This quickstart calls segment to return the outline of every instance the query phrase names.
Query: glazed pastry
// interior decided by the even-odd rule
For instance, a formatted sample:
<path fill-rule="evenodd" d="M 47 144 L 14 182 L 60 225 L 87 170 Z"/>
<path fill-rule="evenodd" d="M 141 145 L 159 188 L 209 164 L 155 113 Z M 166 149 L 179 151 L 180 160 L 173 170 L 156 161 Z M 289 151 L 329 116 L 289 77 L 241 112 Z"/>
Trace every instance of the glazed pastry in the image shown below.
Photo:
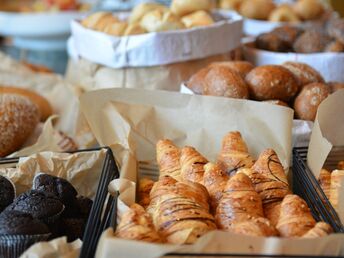
<path fill-rule="evenodd" d="M 204 175 L 202 184 L 205 186 L 208 191 L 210 198 L 210 202 L 211 210 L 215 213 L 217 207 L 222 197 L 224 189 L 226 185 L 229 178 L 229 177 L 225 171 L 223 171 L 219 165 L 211 163 L 207 163 L 204 167 Z"/>
<path fill-rule="evenodd" d="M 274 9 L 270 14 L 268 20 L 272 22 L 300 22 L 300 19 L 290 6 L 287 4 L 283 5 L 281 5 Z"/>
<path fill-rule="evenodd" d="M 210 15 L 206 12 L 202 10 L 200 10 L 187 15 L 182 17 L 181 20 L 185 27 L 187 28 L 191 28 L 195 27 L 204 26 L 210 25 L 214 23 L 214 21 Z"/>
<path fill-rule="evenodd" d="M 288 182 L 282 165 L 275 151 L 271 149 L 267 149 L 261 153 L 258 159 L 251 169 L 245 170 L 246 173 L 250 178 L 255 187 L 255 189 L 259 194 L 262 199 L 265 217 L 269 219 L 274 227 L 276 225 L 279 217 L 280 204 L 285 196 L 290 193 Z"/>
<path fill-rule="evenodd" d="M 242 16 L 252 19 L 264 20 L 267 20 L 271 12 L 275 9 L 275 5 L 272 0 L 244 0 L 240 7 L 239 11 Z"/>
<path fill-rule="evenodd" d="M 0 157 L 4 157 L 19 149 L 25 142 L 30 135 L 34 132 L 35 128 L 38 124 L 40 119 L 40 114 L 38 108 L 29 98 L 16 94 L 0 94 L 0 126 L 1 130 L 0 135 Z"/>
<path fill-rule="evenodd" d="M 166 11 L 169 9 L 165 6 L 157 3 L 153 3 L 150 2 L 146 3 L 142 3 L 134 7 L 129 18 L 129 22 L 130 24 L 134 24 L 139 23 L 145 14 L 154 10 L 159 10 Z"/>
<path fill-rule="evenodd" d="M 311 212 L 307 204 L 303 199 L 296 195 L 286 195 L 281 204 L 280 213 L 279 219 L 276 227 L 282 237 L 301 237 L 304 235 L 316 225 L 316 222 L 312 216 Z"/>
<path fill-rule="evenodd" d="M 111 13 L 107 12 L 97 12 L 95 13 L 90 15 L 84 19 L 81 23 L 84 27 L 95 30 L 99 31 L 103 31 L 107 25 L 119 22 L 118 18 L 113 16 Z"/>
<path fill-rule="evenodd" d="M 181 173 L 180 160 L 181 152 L 179 148 L 174 145 L 172 141 L 165 139 L 166 140 L 161 140 L 157 143 L 156 147 L 157 155 L 157 161 L 159 168 L 160 173 L 160 177 L 166 176 L 167 175 L 179 180 L 181 176 L 180 173 Z"/>
<path fill-rule="evenodd" d="M 200 237 L 210 231 L 216 229 L 216 227 L 213 216 L 209 213 L 209 206 L 204 206 L 204 202 L 207 202 L 209 197 L 206 189 L 200 184 L 189 182 L 178 182 L 170 178 L 166 177 L 159 180 L 154 186 L 151 192 L 151 198 L 155 208 L 149 209 L 152 212 L 154 224 L 160 235 L 164 237 L 169 243 L 176 244 L 192 244 Z"/>
<path fill-rule="evenodd" d="M 259 49 L 276 52 L 285 52 L 289 51 L 290 47 L 290 45 L 285 41 L 279 37 L 280 36 L 275 34 L 271 32 L 269 33 L 263 33 L 257 36 L 255 40 L 255 46 Z"/>
<path fill-rule="evenodd" d="M 244 61 L 224 61 L 222 62 L 215 62 L 211 63 L 209 67 L 212 68 L 212 67 L 221 66 L 227 67 L 233 70 L 238 73 L 243 77 L 241 78 L 245 78 L 246 76 L 254 67 L 250 62 Z"/>
<path fill-rule="evenodd" d="M 248 152 L 248 149 L 239 131 L 234 131 L 230 132 L 223 138 L 221 152 L 219 153 L 217 162 L 228 175 L 230 175 L 242 168 L 248 168 L 252 167 L 254 163 L 253 159 Z"/>
<path fill-rule="evenodd" d="M 339 163 L 338 161 L 337 168 L 339 170 L 344 170 L 344 161 L 340 161 Z"/>
<path fill-rule="evenodd" d="M 147 178 L 143 178 L 139 180 L 138 191 L 138 202 L 143 208 L 147 208 L 150 203 L 150 192 L 155 182 Z"/>
<path fill-rule="evenodd" d="M 117 22 L 113 23 L 110 23 L 105 26 L 103 30 L 103 32 L 113 36 L 123 36 L 126 30 L 128 24 L 125 22 Z"/>
<path fill-rule="evenodd" d="M 150 12 L 149 12 L 143 16 L 140 23 L 141 27 L 145 29 L 148 32 L 159 32 L 163 31 L 176 30 L 185 28 L 185 27 L 178 17 L 169 11 L 159 10 L 154 10 Z"/>
<path fill-rule="evenodd" d="M 330 201 L 332 205 L 335 209 L 338 209 L 339 200 L 339 196 L 340 188 L 343 187 L 342 184 L 343 179 L 344 175 L 344 170 L 334 170 L 331 174 L 331 180 L 330 197 Z"/>
<path fill-rule="evenodd" d="M 319 0 L 299 0 L 294 4 L 293 8 L 297 15 L 303 19 L 303 20 L 307 20 L 318 19 L 324 11 L 324 7 L 323 6 L 320 2 Z"/>
<path fill-rule="evenodd" d="M 247 99 L 249 96 L 248 87 L 244 80 L 240 75 L 240 74 L 227 67 L 221 66 L 212 67 L 206 75 L 204 81 L 204 87 L 203 91 L 204 95 L 217 96 L 229 97 L 230 98 Z"/>
<path fill-rule="evenodd" d="M 212 0 L 172 0 L 172 2 L 170 8 L 173 13 L 178 16 L 183 16 L 200 10 L 209 11 L 212 7 Z"/>
<path fill-rule="evenodd" d="M 312 83 L 303 87 L 302 91 L 299 94 L 296 98 L 294 104 L 294 108 L 297 118 L 304 120 L 314 121 L 316 116 L 317 110 L 322 101 L 328 97 L 330 93 L 329 88 L 326 84 L 320 83 Z"/>
<path fill-rule="evenodd" d="M 331 38 L 325 34 L 317 31 L 312 30 L 308 30 L 301 34 L 296 40 L 293 45 L 293 48 L 296 53 L 310 53 L 323 52 L 326 46 L 331 42 Z"/>
<path fill-rule="evenodd" d="M 331 174 L 328 170 L 324 169 L 321 169 L 319 176 L 319 177 L 318 181 L 321 188 L 325 194 L 328 199 L 330 198 L 331 180 Z"/>
<path fill-rule="evenodd" d="M 180 161 L 181 171 L 181 175 L 183 180 L 188 180 L 193 182 L 200 183 L 203 181 L 204 167 L 204 165 L 208 163 L 207 159 L 202 156 L 197 150 L 192 147 L 187 146 L 183 148 L 182 147 Z"/>
<path fill-rule="evenodd" d="M 211 70 L 209 69 L 211 68 L 207 67 L 200 70 L 192 76 L 186 84 L 187 87 L 192 90 L 195 94 L 200 94 L 201 96 L 204 92 L 205 85 L 205 81 L 204 79 L 209 71 Z"/>
<path fill-rule="evenodd" d="M 128 211 L 124 213 L 119 224 L 115 233 L 117 237 L 130 240 L 138 240 L 148 242 L 159 243 L 164 242 L 155 229 L 151 218 L 149 214 L 145 212 L 144 208 L 137 204 L 132 204 Z"/>
<path fill-rule="evenodd" d="M 220 0 L 219 4 L 219 8 L 222 9 L 227 9 L 232 10 L 239 11 L 241 4 L 244 1 L 242 0 Z"/>
<path fill-rule="evenodd" d="M 333 231 L 332 227 L 328 224 L 324 222 L 317 222 L 315 226 L 302 236 L 304 238 L 312 238 L 323 237 L 328 235 L 332 233 Z"/>

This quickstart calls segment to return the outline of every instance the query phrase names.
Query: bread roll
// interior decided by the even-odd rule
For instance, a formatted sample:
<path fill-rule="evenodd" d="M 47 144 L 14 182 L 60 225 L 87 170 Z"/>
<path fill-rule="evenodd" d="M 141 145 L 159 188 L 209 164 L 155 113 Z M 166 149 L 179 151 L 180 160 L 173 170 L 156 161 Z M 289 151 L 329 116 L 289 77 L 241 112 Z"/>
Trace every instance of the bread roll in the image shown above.
<path fill-rule="evenodd" d="M 263 33 L 259 35 L 256 37 L 255 42 L 255 46 L 259 49 L 276 52 L 288 52 L 290 48 L 290 46 L 285 40 L 281 39 L 279 35 L 276 35 L 275 33 L 269 32 L 271 33 Z"/>
<path fill-rule="evenodd" d="M 113 36 L 123 36 L 126 30 L 128 24 L 125 22 L 114 22 L 116 23 L 111 23 L 105 26 L 103 30 L 103 32 Z"/>
<path fill-rule="evenodd" d="M 282 66 L 288 69 L 294 76 L 298 82 L 300 89 L 304 86 L 311 83 L 324 83 L 324 80 L 320 73 L 310 66 L 304 63 L 294 62 L 290 61 L 282 64 Z"/>
<path fill-rule="evenodd" d="M 266 65 L 264 66 L 256 67 L 249 73 L 247 75 L 245 79 L 250 89 L 250 93 L 253 98 L 257 100 L 265 100 L 276 99 L 281 100 L 287 102 L 294 97 L 298 90 L 298 84 L 292 73 L 287 69 L 282 66 L 274 65 Z"/>
<path fill-rule="evenodd" d="M 319 19 L 321 15 L 324 11 L 324 7 L 323 6 L 320 2 L 319 0 L 299 0 L 294 4 L 293 8 L 297 15 L 303 19 L 304 20 L 306 20 Z"/>
<path fill-rule="evenodd" d="M 134 7 L 129 18 L 129 23 L 131 24 L 135 24 L 140 22 L 142 18 L 145 14 L 154 10 L 159 10 L 166 11 L 169 9 L 165 6 L 157 3 L 153 3 L 149 2 L 150 3 L 141 3 Z"/>
<path fill-rule="evenodd" d="M 212 8 L 212 0 L 172 0 L 171 6 L 170 8 L 172 12 L 176 15 L 181 17 L 182 16 L 189 14 L 193 12 L 201 10 L 208 11 Z"/>
<path fill-rule="evenodd" d="M 14 94 L 23 96 L 29 98 L 32 102 L 36 104 L 39 110 L 40 114 L 40 121 L 44 121 L 53 114 L 53 109 L 49 102 L 43 97 L 37 93 L 33 91 L 27 89 L 12 87 L 0 86 L 0 95 L 5 94 Z"/>
<path fill-rule="evenodd" d="M 242 1 L 243 0 L 220 0 L 219 5 L 220 8 L 223 9 L 227 9 L 232 10 L 239 11 Z"/>
<path fill-rule="evenodd" d="M 119 20 L 118 18 L 113 16 L 112 13 L 106 12 L 97 12 L 95 13 L 90 15 L 85 18 L 81 23 L 84 27 L 95 30 L 99 31 L 103 31 L 106 26 L 113 23 L 119 22 Z"/>
<path fill-rule="evenodd" d="M 298 37 L 295 41 L 293 45 L 293 48 L 296 53 L 312 53 L 323 52 L 326 47 L 332 40 L 329 36 L 324 33 L 318 31 L 312 30 L 307 30 Z"/>
<path fill-rule="evenodd" d="M 193 182 L 200 183 L 203 181 L 204 167 L 208 162 L 206 158 L 201 155 L 195 148 L 188 146 L 182 147 L 180 160 L 181 170 L 181 175 L 183 180 L 187 180 Z"/>
<path fill-rule="evenodd" d="M 285 25 L 284 26 L 278 27 L 274 29 L 271 33 L 275 35 L 287 45 L 288 51 L 291 51 L 292 49 L 293 44 L 299 35 L 300 36 L 303 32 L 304 31 L 300 28 L 295 26 Z"/>
<path fill-rule="evenodd" d="M 185 28 L 185 27 L 178 17 L 173 14 L 169 11 L 157 10 L 152 10 L 154 11 L 149 12 L 143 16 L 140 23 L 141 27 L 145 29 L 146 31 L 151 32 L 159 32 L 163 31 L 176 30 Z"/>
<path fill-rule="evenodd" d="M 157 142 L 156 149 L 157 161 L 159 168 L 160 173 L 160 177 L 169 176 L 170 176 L 178 180 L 182 179 L 181 178 L 181 171 L 180 160 L 181 152 L 179 148 L 174 145 L 172 141 L 165 139 L 166 140 L 161 140 Z"/>
<path fill-rule="evenodd" d="M 344 176 L 344 170 L 334 170 L 331 174 L 331 178 L 330 197 L 330 201 L 332 205 L 335 209 L 338 209 L 339 201 L 339 194 L 343 186 L 342 184 Z"/>
<path fill-rule="evenodd" d="M 285 5 L 281 5 L 274 9 L 270 14 L 268 20 L 272 22 L 300 22 L 300 20 L 296 13 L 293 10 L 288 4 L 283 4 Z"/>
<path fill-rule="evenodd" d="M 287 107 L 288 107 L 290 106 L 286 103 L 282 101 L 278 100 L 268 100 L 264 101 L 264 102 L 276 105 Z"/>
<path fill-rule="evenodd" d="M 181 20 L 185 27 L 188 28 L 198 27 L 203 26 L 207 26 L 213 24 L 214 22 L 213 18 L 206 12 L 202 10 L 191 13 L 185 16 L 183 16 Z"/>
<path fill-rule="evenodd" d="M 271 12 L 275 9 L 275 5 L 272 0 L 244 0 L 240 7 L 239 11 L 242 16 L 252 19 L 264 20 L 267 20 Z"/>
<path fill-rule="evenodd" d="M 241 78 L 245 78 L 246 76 L 254 67 L 250 62 L 244 61 L 224 61 L 222 62 L 215 62 L 211 63 L 209 67 L 212 68 L 218 66 L 222 66 L 227 67 L 233 70 L 238 73 L 243 77 Z"/>
<path fill-rule="evenodd" d="M 124 36 L 135 35 L 142 34 L 146 33 L 146 30 L 142 28 L 139 24 L 129 24 L 125 30 L 124 32 Z"/>
<path fill-rule="evenodd" d="M 329 90 L 331 94 L 337 91 L 337 90 L 344 89 L 344 83 L 338 82 L 328 82 L 327 85 L 329 86 Z"/>
<path fill-rule="evenodd" d="M 220 66 L 214 67 L 210 69 L 210 71 L 206 74 L 204 82 L 204 92 L 203 90 L 204 95 L 219 96 L 234 98 L 245 99 L 249 98 L 248 88 L 244 80 L 240 75 L 240 74 L 227 67 Z"/>
<path fill-rule="evenodd" d="M 38 107 L 28 98 L 21 95 L 15 94 L 1 94 L 0 97 L 0 157 L 4 157 L 19 149 L 33 132 L 39 121 L 40 115 Z"/>
<path fill-rule="evenodd" d="M 210 70 L 209 66 L 205 68 L 203 68 L 193 75 L 192 76 L 186 84 L 187 87 L 192 90 L 195 94 L 200 94 L 201 96 L 204 92 L 205 86 L 205 78 L 208 73 Z"/>
<path fill-rule="evenodd" d="M 330 93 L 327 85 L 322 83 L 312 83 L 303 87 L 303 88 L 299 95 L 295 98 L 294 108 L 297 118 L 304 120 L 314 121 L 315 119 L 318 107 L 324 99 L 326 99 Z"/>

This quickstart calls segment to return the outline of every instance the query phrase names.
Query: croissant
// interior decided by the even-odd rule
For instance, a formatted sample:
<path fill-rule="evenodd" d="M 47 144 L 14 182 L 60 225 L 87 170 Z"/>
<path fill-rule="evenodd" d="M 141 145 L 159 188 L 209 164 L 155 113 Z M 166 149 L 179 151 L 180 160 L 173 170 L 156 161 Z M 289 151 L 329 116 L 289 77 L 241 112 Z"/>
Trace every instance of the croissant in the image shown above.
<path fill-rule="evenodd" d="M 340 161 L 339 163 L 338 161 L 337 168 L 339 170 L 344 170 L 344 161 Z"/>
<path fill-rule="evenodd" d="M 179 182 L 171 178 L 166 177 L 161 179 L 153 187 L 151 194 L 152 201 L 155 201 L 154 208 L 150 210 L 153 212 L 153 222 L 158 231 L 169 243 L 176 244 L 192 244 L 201 236 L 210 231 L 216 229 L 214 218 L 209 212 L 209 205 L 204 205 L 204 201 L 207 202 L 209 197 L 206 190 L 202 185 L 188 181 L 183 182 Z"/>
<path fill-rule="evenodd" d="M 220 153 L 218 156 L 218 163 L 225 169 L 228 174 L 231 174 L 242 168 L 251 168 L 254 163 L 253 158 L 249 155 L 247 146 L 241 136 L 240 132 L 234 131 L 235 132 L 230 132 L 223 138 L 222 143 L 222 148 Z"/>
<path fill-rule="evenodd" d="M 337 209 L 339 200 L 338 201 L 339 193 L 339 192 L 342 186 L 342 183 L 344 175 L 344 170 L 335 170 L 331 173 L 331 177 L 330 196 L 330 201 L 334 208 Z"/>
<path fill-rule="evenodd" d="M 247 170 L 250 178 L 255 186 L 255 190 L 259 193 L 263 203 L 264 212 L 265 216 L 271 221 L 272 225 L 276 226 L 279 216 L 280 204 L 283 199 L 286 195 L 290 193 L 289 188 L 288 182 L 283 168 L 275 151 L 271 149 L 267 149 L 261 153 L 258 159 L 250 170 Z"/>
<path fill-rule="evenodd" d="M 321 169 L 319 176 L 319 177 L 318 181 L 320 186 L 327 197 L 328 198 L 330 197 L 331 179 L 331 174 L 328 170 L 324 169 Z"/>
<path fill-rule="evenodd" d="M 306 238 L 312 238 L 323 237 L 328 235 L 332 233 L 333 231 L 332 227 L 328 224 L 324 222 L 317 222 L 316 225 L 305 234 L 301 237 Z"/>
<path fill-rule="evenodd" d="M 234 224 L 230 231 L 234 233 L 239 234 L 250 236 L 265 237 L 273 236 L 277 236 L 279 234 L 278 233 L 274 227 L 273 227 L 268 219 L 260 217 L 261 218 L 254 218 L 250 220 L 245 221 Z"/>
<path fill-rule="evenodd" d="M 204 171 L 203 183 L 202 183 L 206 188 L 208 191 L 210 198 L 210 202 L 211 210 L 215 212 L 218 205 L 218 204 L 222 197 L 224 189 L 226 185 L 229 178 L 229 176 L 222 170 L 220 166 L 212 163 L 207 163 L 204 167 Z"/>
<path fill-rule="evenodd" d="M 316 222 L 313 217 L 307 204 L 303 199 L 296 195 L 286 195 L 283 200 L 281 204 L 280 213 L 279 219 L 276 227 L 282 237 L 300 237 L 304 235 L 315 226 Z"/>
<path fill-rule="evenodd" d="M 207 159 L 202 156 L 197 150 L 192 147 L 187 146 L 182 149 L 181 154 L 180 162 L 181 168 L 181 175 L 183 179 L 184 180 L 188 180 L 194 182 L 201 183 L 203 180 L 204 169 L 204 165 L 208 163 Z"/>
<path fill-rule="evenodd" d="M 139 240 L 149 242 L 160 243 L 164 241 L 159 235 L 155 229 L 151 218 L 149 214 L 145 212 L 144 208 L 137 204 L 133 204 L 128 211 L 124 213 L 118 226 L 115 234 L 117 237 L 132 240 Z"/>
<path fill-rule="evenodd" d="M 139 180 L 138 193 L 138 197 L 139 203 L 142 207 L 147 208 L 150 203 L 150 192 L 155 182 L 147 178 L 143 178 Z"/>
<path fill-rule="evenodd" d="M 160 140 L 157 144 L 156 148 L 157 154 L 157 162 L 159 167 L 160 173 L 160 177 L 167 175 L 176 178 L 177 180 L 181 179 L 180 172 L 180 157 L 181 153 L 178 147 L 175 146 L 172 141 L 166 139 L 164 140 Z"/>

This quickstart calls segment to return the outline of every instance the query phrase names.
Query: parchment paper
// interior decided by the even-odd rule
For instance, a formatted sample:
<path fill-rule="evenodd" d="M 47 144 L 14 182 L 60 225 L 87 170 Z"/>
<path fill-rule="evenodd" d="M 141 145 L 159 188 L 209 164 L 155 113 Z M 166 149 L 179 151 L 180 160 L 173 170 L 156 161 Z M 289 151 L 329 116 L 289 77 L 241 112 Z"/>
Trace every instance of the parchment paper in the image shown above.
<path fill-rule="evenodd" d="M 317 116 L 314 124 L 314 128 L 312 133 L 308 152 L 307 161 L 309 167 L 317 179 L 321 169 L 324 165 L 332 149 L 337 146 L 344 146 L 344 88 L 331 95 L 321 103 L 318 109 Z M 341 219 L 341 221 L 344 221 L 344 189 L 343 186 L 338 198 L 338 210 L 337 212 Z M 344 178 L 342 184 L 344 186 Z"/>

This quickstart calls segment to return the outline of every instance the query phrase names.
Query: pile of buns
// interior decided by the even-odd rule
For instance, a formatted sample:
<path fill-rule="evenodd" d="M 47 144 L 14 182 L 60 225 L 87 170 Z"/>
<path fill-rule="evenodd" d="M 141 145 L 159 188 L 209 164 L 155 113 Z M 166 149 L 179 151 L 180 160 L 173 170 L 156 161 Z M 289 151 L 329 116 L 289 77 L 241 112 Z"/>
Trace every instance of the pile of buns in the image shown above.
<path fill-rule="evenodd" d="M 214 7 L 212 0 L 173 0 L 169 8 L 163 5 L 155 3 L 143 3 L 136 6 L 132 11 L 128 20 L 122 20 L 107 12 L 97 12 L 87 17 L 81 22 L 84 27 L 109 34 L 115 36 L 124 36 L 142 34 L 152 32 L 157 32 L 175 30 L 191 28 L 210 25 L 215 22 L 210 13 L 210 10 Z"/>
<path fill-rule="evenodd" d="M 286 4 L 276 5 L 273 0 L 220 0 L 219 5 L 220 9 L 230 9 L 238 11 L 242 15 L 250 19 L 267 20 L 273 22 L 298 22 L 310 20 L 319 19 L 325 10 L 323 4 L 318 0 L 298 0 L 292 4 Z"/>
<path fill-rule="evenodd" d="M 330 172 L 330 171 L 326 169 L 322 169 L 320 173 L 318 181 L 323 191 L 328 199 L 336 210 L 339 208 L 339 197 L 341 190 L 342 186 L 343 187 L 342 183 L 344 178 L 344 161 L 340 161 L 337 166 L 337 169 Z"/>
<path fill-rule="evenodd" d="M 239 132 L 230 132 L 223 138 L 222 148 L 215 163 L 211 163 L 193 147 L 186 146 L 181 149 L 176 146 L 169 140 L 160 140 L 157 144 L 157 161 L 160 173 L 157 183 L 147 179 L 140 182 L 138 191 L 139 203 L 131 206 L 127 212 L 123 215 L 115 233 L 117 237 L 134 240 L 139 240 L 158 243 L 185 244 L 191 244 L 206 233 L 217 229 L 243 235 L 263 237 L 277 236 L 291 238 L 297 237 L 310 238 L 325 236 L 333 231 L 327 223 L 315 221 L 307 204 L 301 197 L 291 194 L 285 172 L 274 150 L 268 149 L 262 152 L 256 162 L 249 153 L 247 146 Z"/>
<path fill-rule="evenodd" d="M 89 9 L 89 4 L 79 3 L 81 1 L 75 0 L 2 0 L 0 4 L 0 10 L 4 11 L 15 12 L 46 12 L 55 11 L 53 12 L 60 11 L 81 10 L 85 10 Z"/>
<path fill-rule="evenodd" d="M 337 90 L 344 88 L 344 84 L 336 82 L 325 83 L 324 79 L 317 71 L 307 64 L 294 62 L 286 62 L 281 65 L 269 65 L 254 67 L 251 63 L 244 61 L 228 61 L 213 63 L 202 69 L 192 76 L 185 85 L 196 94 L 215 96 L 219 96 L 242 99 L 249 99 L 257 100 L 294 108 L 297 118 L 304 120 L 314 120 L 316 115 L 317 109 L 321 102 L 330 94 Z"/>

